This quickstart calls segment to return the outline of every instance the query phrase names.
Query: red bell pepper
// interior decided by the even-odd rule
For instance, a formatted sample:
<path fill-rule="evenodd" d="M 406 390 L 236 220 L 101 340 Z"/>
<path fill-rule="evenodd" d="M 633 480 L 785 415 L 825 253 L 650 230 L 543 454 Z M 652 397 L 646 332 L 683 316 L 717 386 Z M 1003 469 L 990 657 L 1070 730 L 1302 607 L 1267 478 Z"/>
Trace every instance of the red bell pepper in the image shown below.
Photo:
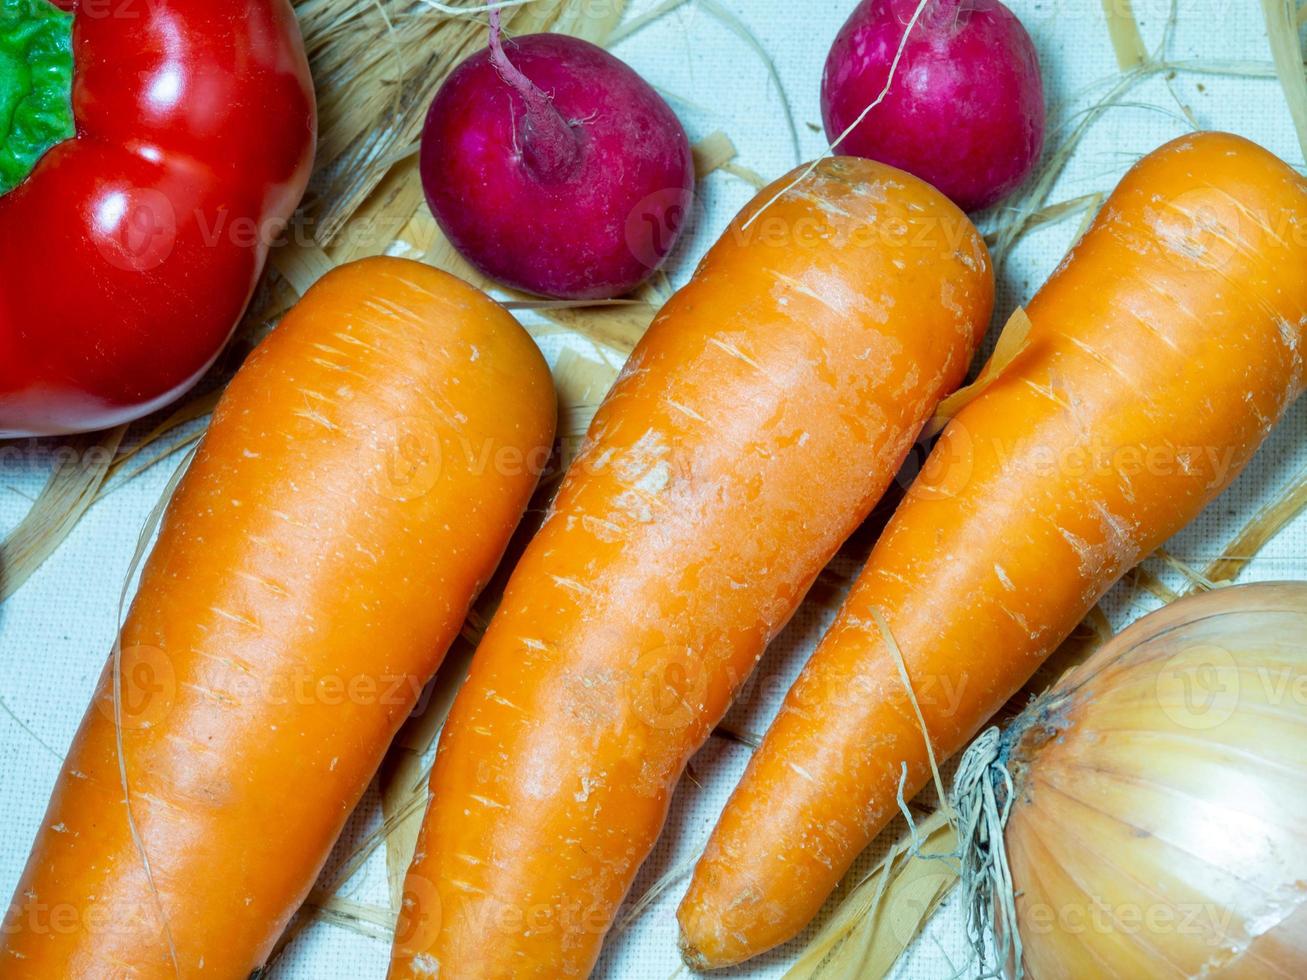
<path fill-rule="evenodd" d="M 0 0 L 0 437 L 94 430 L 137 418 L 175 399 L 197 381 L 232 333 L 250 300 L 270 248 L 306 189 L 316 136 L 316 111 L 305 49 L 289 0 L 25 0 Z"/>

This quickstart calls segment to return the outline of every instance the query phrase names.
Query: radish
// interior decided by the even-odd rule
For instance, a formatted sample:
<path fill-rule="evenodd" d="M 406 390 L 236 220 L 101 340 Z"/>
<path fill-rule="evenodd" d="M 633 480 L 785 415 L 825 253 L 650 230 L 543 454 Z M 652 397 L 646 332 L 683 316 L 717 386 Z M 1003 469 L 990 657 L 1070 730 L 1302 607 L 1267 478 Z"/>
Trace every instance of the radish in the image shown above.
<path fill-rule="evenodd" d="M 914 22 L 919 0 L 864 0 L 855 9 L 833 42 L 825 67 L 821 103 L 827 136 L 840 152 L 874 159 L 904 169 L 936 186 L 967 212 L 994 205 L 1023 182 L 1036 163 L 1043 148 L 1045 105 L 1037 55 L 1029 34 L 1011 11 L 998 0 L 928 0 Z M 891 69 L 902 45 L 902 52 L 891 83 Z"/>
<path fill-rule="evenodd" d="M 420 165 L 425 192 L 433 214 L 455 248 L 483 274 L 510 287 L 561 299 L 609 298 L 626 293 L 649 277 L 674 247 L 689 211 L 694 185 L 693 161 L 685 130 L 666 102 L 632 69 L 597 46 L 578 38 L 555 34 L 528 35 L 503 44 L 497 11 L 491 13 L 490 48 L 468 58 L 447 78 L 430 107 L 422 139 Z"/>

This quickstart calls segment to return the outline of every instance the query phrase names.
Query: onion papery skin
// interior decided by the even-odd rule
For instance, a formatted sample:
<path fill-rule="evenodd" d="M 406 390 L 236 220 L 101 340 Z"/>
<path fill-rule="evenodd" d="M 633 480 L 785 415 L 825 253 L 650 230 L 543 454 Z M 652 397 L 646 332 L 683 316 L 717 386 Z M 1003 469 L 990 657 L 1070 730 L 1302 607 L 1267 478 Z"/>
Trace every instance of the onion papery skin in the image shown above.
<path fill-rule="evenodd" d="M 1307 977 L 1307 583 L 1267 583 L 1224 589 L 1181 600 L 1136 622 L 1060 681 L 1013 725 L 1007 762 L 1016 790 L 1005 836 L 1015 889 L 1024 974 L 1030 978 Z"/>

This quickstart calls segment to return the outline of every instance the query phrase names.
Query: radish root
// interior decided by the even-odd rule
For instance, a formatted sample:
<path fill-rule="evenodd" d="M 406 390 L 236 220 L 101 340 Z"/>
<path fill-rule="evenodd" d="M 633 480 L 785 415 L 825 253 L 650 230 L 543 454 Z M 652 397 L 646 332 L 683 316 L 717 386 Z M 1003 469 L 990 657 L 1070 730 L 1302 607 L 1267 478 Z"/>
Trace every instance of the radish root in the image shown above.
<path fill-rule="evenodd" d="M 527 110 L 521 125 L 521 153 L 523 161 L 536 176 L 545 181 L 559 181 L 569 175 L 579 161 L 580 149 L 578 138 L 572 126 L 555 108 L 550 97 L 531 81 L 509 58 L 503 46 L 499 10 L 495 7 L 489 14 L 490 59 L 501 79 L 522 97 Z"/>

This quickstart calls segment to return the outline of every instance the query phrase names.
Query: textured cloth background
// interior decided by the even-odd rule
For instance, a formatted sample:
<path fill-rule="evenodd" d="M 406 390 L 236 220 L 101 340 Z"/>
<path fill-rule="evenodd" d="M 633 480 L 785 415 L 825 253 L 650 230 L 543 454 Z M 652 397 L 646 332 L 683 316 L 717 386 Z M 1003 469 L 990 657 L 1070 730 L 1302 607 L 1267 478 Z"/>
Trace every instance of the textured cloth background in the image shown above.
<path fill-rule="evenodd" d="M 140 527 L 170 475 L 161 467 L 134 481 L 112 487 L 53 559 L 0 611 L 0 876 L 0 892 L 7 901 L 15 885 L 59 767 L 112 641 L 119 593 Z M 826 48 L 853 5 L 852 0 L 694 0 L 625 40 L 614 49 L 666 95 L 695 139 L 723 129 L 739 148 L 738 162 L 772 178 L 798 163 L 775 87 L 762 60 L 740 35 L 711 13 L 724 9 L 750 29 L 768 53 L 794 108 L 803 159 L 821 152 L 819 81 Z M 1054 202 L 1110 187 L 1139 156 L 1193 125 L 1230 130 L 1253 138 L 1301 169 L 1303 160 L 1279 86 L 1272 78 L 1260 6 L 1251 0 L 1179 0 L 1180 18 L 1168 55 L 1173 61 L 1247 62 L 1267 79 L 1159 73 L 1131 90 L 1122 104 L 1099 118 L 1049 199 Z M 1120 78 L 1098 0 L 1008 0 L 1034 37 L 1041 56 L 1048 95 L 1062 124 L 1049 140 L 1057 143 Z M 1248 516 L 1307 465 L 1307 401 L 1295 407 L 1239 482 L 1168 548 L 1197 568 L 1216 555 Z M 682 781 L 666 832 L 631 893 L 636 898 L 665 873 L 694 858 L 748 758 L 745 747 L 713 739 L 693 761 L 694 781 Z M 680 880 L 637 919 L 611 936 L 597 974 L 606 978 L 666 980 L 678 971 L 674 910 L 685 885 Z M 273 977 L 363 980 L 385 976 L 389 943 L 319 923 L 301 934 L 273 971 Z M 761 732 L 830 616 L 827 603 L 809 602 L 769 652 L 730 718 L 737 728 Z M 1027 237 L 1004 265 L 996 318 L 1002 320 L 1038 287 L 1066 250 L 1079 222 L 1074 218 Z M 57 442 L 0 443 L 0 530 L 14 526 L 44 482 Z M 736 177 L 720 172 L 707 178 L 693 231 L 668 271 L 674 282 L 685 281 L 695 259 L 754 191 Z M 898 968 L 902 978 L 952 977 L 966 962 L 959 909 L 947 904 Z M 1244 580 L 1307 577 L 1307 520 L 1280 535 L 1244 575 Z M 387 906 L 384 859 L 379 854 L 341 893 L 355 901 Z M 1149 47 L 1161 40 L 1169 0 L 1133 0 Z M 1107 604 L 1117 626 L 1157 604 L 1120 586 Z M 778 977 L 799 946 L 792 944 L 726 976 Z M 350 824 L 343 847 L 379 822 L 376 794 L 371 791 Z M 1149 567 L 1176 586 L 1176 576 L 1154 561 Z M 631 15 L 653 6 L 637 2 Z"/>

